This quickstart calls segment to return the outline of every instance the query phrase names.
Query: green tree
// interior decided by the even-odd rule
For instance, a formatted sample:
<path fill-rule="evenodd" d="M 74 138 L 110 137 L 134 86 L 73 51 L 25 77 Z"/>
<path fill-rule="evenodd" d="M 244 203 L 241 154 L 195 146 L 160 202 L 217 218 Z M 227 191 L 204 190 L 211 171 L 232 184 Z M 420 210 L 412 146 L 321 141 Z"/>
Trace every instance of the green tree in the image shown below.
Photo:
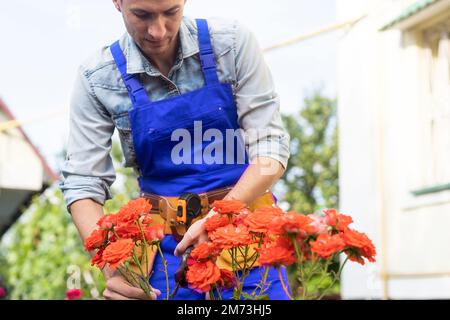
<path fill-rule="evenodd" d="M 291 155 L 285 175 L 281 178 L 285 191 L 285 200 L 289 205 L 289 209 L 304 214 L 309 214 L 324 208 L 338 208 L 339 202 L 338 171 L 338 131 L 336 111 L 336 101 L 323 96 L 317 91 L 310 96 L 305 98 L 304 105 L 296 115 L 282 116 L 291 138 Z M 308 292 L 315 292 L 320 295 L 321 290 L 328 287 L 332 280 L 330 276 L 320 283 L 319 277 L 312 277 L 307 284 Z M 292 292 L 299 294 L 301 288 L 294 271 L 295 266 L 288 269 Z M 339 268 L 339 261 L 335 261 L 328 269 L 336 272 Z M 330 290 L 330 294 L 337 294 L 339 290 L 339 283 Z"/>
<path fill-rule="evenodd" d="M 289 205 L 291 210 L 303 213 L 311 213 L 323 207 L 338 207 L 339 203 L 338 172 L 338 131 L 336 115 L 336 101 L 322 96 L 319 92 L 315 92 L 311 97 L 307 97 L 298 115 L 288 115 L 283 117 L 287 129 L 291 137 L 291 154 L 286 172 L 282 179 L 284 185 L 286 189 L 285 200 Z"/>
<path fill-rule="evenodd" d="M 3 260 L 1 271 L 10 290 L 9 299 L 63 299 L 68 288 L 82 288 L 84 298 L 99 298 L 104 288 L 104 279 L 99 269 L 90 265 L 90 256 L 85 251 L 78 233 L 66 208 L 62 193 L 55 184 L 39 196 L 34 197 L 31 204 L 3 238 L 0 244 L 0 250 L 3 254 Z M 119 168 L 123 157 L 119 146 L 115 143 L 113 147 L 112 154 L 117 171 L 117 181 L 112 189 L 114 198 L 107 201 L 104 208 L 105 212 L 114 212 L 130 199 L 137 196 L 138 188 L 136 177 L 132 169 L 126 168 Z"/>

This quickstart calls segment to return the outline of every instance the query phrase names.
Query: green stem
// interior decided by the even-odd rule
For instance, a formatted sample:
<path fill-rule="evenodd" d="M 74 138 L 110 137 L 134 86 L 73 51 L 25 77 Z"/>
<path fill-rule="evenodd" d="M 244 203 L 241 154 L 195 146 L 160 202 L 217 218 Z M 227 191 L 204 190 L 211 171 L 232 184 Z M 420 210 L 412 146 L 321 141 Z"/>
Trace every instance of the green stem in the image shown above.
<path fill-rule="evenodd" d="M 280 267 L 277 267 L 277 269 L 280 281 L 283 289 L 286 294 L 290 300 L 294 300 L 293 299 L 288 290 L 287 289 L 282 276 L 281 272 Z"/>
<path fill-rule="evenodd" d="M 338 279 L 340 278 L 343 268 L 347 262 L 349 258 L 348 257 L 344 260 L 343 264 L 340 267 L 337 274 L 334 274 L 334 277 L 332 282 L 328 288 L 324 290 L 324 292 L 319 296 L 318 300 L 321 300 L 325 294 L 334 284 L 337 280 Z"/>
<path fill-rule="evenodd" d="M 169 281 L 168 276 L 167 263 L 162 252 L 161 247 L 160 249 L 160 245 L 158 242 L 157 246 L 159 253 L 160 253 L 164 268 L 165 275 L 166 281 L 166 300 L 169 300 Z"/>

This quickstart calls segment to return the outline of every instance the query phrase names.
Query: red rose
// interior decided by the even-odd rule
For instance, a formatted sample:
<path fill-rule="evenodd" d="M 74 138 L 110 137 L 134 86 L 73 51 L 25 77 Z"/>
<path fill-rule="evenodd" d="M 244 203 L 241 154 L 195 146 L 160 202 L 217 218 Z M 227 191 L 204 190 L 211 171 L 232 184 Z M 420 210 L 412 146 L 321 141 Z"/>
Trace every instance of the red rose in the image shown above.
<path fill-rule="evenodd" d="M 203 243 L 194 248 L 190 254 L 191 257 L 195 260 L 200 262 L 206 260 L 211 259 L 213 260 L 219 255 L 221 251 L 214 243 L 208 242 L 203 242 Z"/>
<path fill-rule="evenodd" d="M 269 207 L 258 209 L 252 213 L 248 214 L 244 219 L 243 223 L 248 227 L 249 231 L 257 233 L 265 233 L 268 231 L 268 227 L 270 226 L 273 219 L 282 215 L 281 209 L 277 208 Z"/>
<path fill-rule="evenodd" d="M 220 269 L 221 276 L 219 282 L 220 287 L 223 287 L 227 289 L 230 289 L 235 287 L 237 282 L 236 278 L 233 272 L 230 271 L 226 269 Z"/>
<path fill-rule="evenodd" d="M 145 236 L 145 238 L 148 243 L 152 243 L 156 241 L 162 240 L 164 237 L 164 225 L 160 224 L 152 226 L 148 227 L 145 227 L 143 231 Z"/>
<path fill-rule="evenodd" d="M 312 219 L 305 215 L 294 212 L 288 212 L 282 215 L 278 216 L 273 219 L 269 227 L 270 231 L 276 234 L 282 235 L 287 234 L 292 234 L 304 236 L 315 233 L 316 229 L 313 224 Z"/>
<path fill-rule="evenodd" d="M 364 265 L 364 261 L 363 258 L 365 258 L 370 262 L 375 262 L 376 249 L 371 240 L 367 236 L 366 234 L 350 229 L 346 229 L 341 235 L 347 247 L 346 253 L 350 260 L 357 262 Z"/>
<path fill-rule="evenodd" d="M 225 226 L 229 224 L 229 220 L 228 216 L 224 215 L 216 214 L 206 219 L 204 226 L 207 232 L 211 232 L 217 229 L 218 228 Z"/>
<path fill-rule="evenodd" d="M 111 269 L 116 269 L 119 264 L 127 260 L 133 253 L 134 244 L 133 240 L 129 239 L 121 239 L 109 244 L 105 249 L 102 256 L 103 261 L 110 264 Z"/>
<path fill-rule="evenodd" d="M 73 289 L 66 291 L 65 296 L 66 294 L 66 300 L 77 300 L 81 299 L 82 295 L 82 291 L 79 289 Z"/>
<path fill-rule="evenodd" d="M 102 216 L 97 223 L 97 225 L 101 227 L 103 229 L 110 229 L 114 226 L 117 225 L 118 219 L 117 215 L 115 214 L 109 214 Z"/>
<path fill-rule="evenodd" d="M 259 253 L 258 261 L 260 265 L 267 266 L 273 266 L 278 267 L 282 265 L 287 266 L 291 265 L 297 261 L 294 252 L 292 241 L 283 237 L 281 237 L 273 241 L 269 241 L 264 243 L 261 248 L 256 249 Z"/>
<path fill-rule="evenodd" d="M 318 236 L 317 241 L 311 241 L 311 251 L 315 253 L 319 256 L 323 258 L 327 259 L 334 254 L 344 249 L 345 247 L 345 243 L 343 239 L 342 239 L 340 235 L 333 235 L 331 236 L 326 234 L 322 234 Z"/>
<path fill-rule="evenodd" d="M 217 200 L 213 202 L 212 207 L 215 211 L 221 214 L 237 214 L 245 207 L 245 203 L 241 201 L 237 200 Z"/>
<path fill-rule="evenodd" d="M 100 229 L 96 229 L 92 231 L 91 235 L 86 238 L 84 244 L 87 251 L 93 250 L 99 248 L 104 245 L 106 240 L 107 234 L 108 232 L 104 230 Z"/>
<path fill-rule="evenodd" d="M 190 287 L 195 290 L 201 292 L 208 292 L 221 278 L 221 272 L 219 268 L 215 264 L 209 260 L 201 263 L 195 263 L 189 266 L 186 275 L 186 279 Z"/>
<path fill-rule="evenodd" d="M 229 249 L 235 247 L 241 246 L 245 246 L 252 243 L 252 237 L 249 232 L 246 226 L 241 225 L 241 226 L 228 225 L 217 229 L 210 235 L 212 242 L 222 249 Z"/>

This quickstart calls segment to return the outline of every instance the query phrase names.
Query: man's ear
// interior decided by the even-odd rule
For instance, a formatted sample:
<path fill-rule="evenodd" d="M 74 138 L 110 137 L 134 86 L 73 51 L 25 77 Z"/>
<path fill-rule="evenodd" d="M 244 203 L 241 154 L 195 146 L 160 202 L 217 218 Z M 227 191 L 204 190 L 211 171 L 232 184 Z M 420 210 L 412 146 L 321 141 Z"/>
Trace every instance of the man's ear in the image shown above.
<path fill-rule="evenodd" d="M 121 8 L 121 0 L 113 0 L 113 3 L 117 10 L 120 12 L 122 11 Z"/>

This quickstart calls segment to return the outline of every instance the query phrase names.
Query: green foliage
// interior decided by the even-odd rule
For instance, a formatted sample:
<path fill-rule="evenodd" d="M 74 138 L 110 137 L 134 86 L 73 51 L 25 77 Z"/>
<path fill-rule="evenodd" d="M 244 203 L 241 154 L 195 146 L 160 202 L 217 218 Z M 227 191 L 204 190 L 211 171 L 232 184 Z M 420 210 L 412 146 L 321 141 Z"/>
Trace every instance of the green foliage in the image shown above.
<path fill-rule="evenodd" d="M 101 272 L 98 268 L 90 266 L 90 256 L 85 251 L 77 230 L 66 208 L 62 193 L 55 184 L 40 196 L 34 197 L 30 206 L 25 211 L 22 216 L 8 232 L 0 244 L 0 250 L 4 260 L 0 265 L 0 273 L 4 278 L 10 290 L 9 299 L 64 299 L 67 289 L 82 288 L 84 298 L 99 298 L 104 288 L 104 280 Z M 114 198 L 105 202 L 105 212 L 115 212 L 127 201 L 138 196 L 138 187 L 135 174 L 131 168 L 118 168 L 117 173 L 117 181 L 112 190 Z M 122 158 L 122 153 L 118 145 L 114 143 L 112 153 L 116 168 L 121 166 Z"/>
<path fill-rule="evenodd" d="M 314 92 L 311 96 L 306 98 L 303 106 L 297 115 L 282 116 L 291 138 L 291 154 L 286 172 L 282 179 L 282 183 L 286 189 L 285 200 L 289 205 L 289 209 L 300 213 L 309 214 L 324 208 L 338 208 L 339 204 L 338 169 L 338 132 L 336 110 L 337 101 L 322 96 L 320 92 Z M 320 297 L 322 290 L 328 287 L 332 280 L 331 277 L 312 276 L 306 283 L 307 291 Z M 299 294 L 302 290 L 296 268 L 289 268 L 288 271 L 291 287 L 297 294 L 297 298 L 301 298 Z M 337 260 L 327 268 L 329 272 L 335 272 L 340 268 Z M 328 294 L 335 294 L 339 292 L 339 283 L 335 283 Z"/>
<path fill-rule="evenodd" d="M 8 243 L 2 245 L 2 251 L 5 252 L 6 266 L 3 271 L 11 290 L 10 299 L 64 299 L 65 293 L 68 289 L 68 282 L 72 269 L 79 270 L 80 273 L 89 270 L 92 274 L 92 278 L 97 280 L 89 286 L 86 282 L 80 281 L 85 296 L 91 296 L 91 290 L 101 285 L 98 271 L 90 268 L 89 257 L 85 252 L 77 231 L 71 220 L 70 216 L 66 210 L 61 191 L 54 187 L 47 190 L 43 195 L 34 197 L 31 206 L 21 218 L 8 233 Z"/>
<path fill-rule="evenodd" d="M 299 114 L 294 116 L 290 115 L 283 117 L 287 129 L 291 137 L 291 154 L 286 172 L 282 180 L 287 190 L 284 198 L 289 204 L 291 210 L 303 213 L 311 213 L 323 207 L 338 207 L 338 155 L 337 151 L 338 145 L 338 132 L 336 114 L 336 101 L 322 96 L 319 92 L 315 92 L 311 97 L 307 97 L 304 102 L 304 107 L 300 110 Z"/>

